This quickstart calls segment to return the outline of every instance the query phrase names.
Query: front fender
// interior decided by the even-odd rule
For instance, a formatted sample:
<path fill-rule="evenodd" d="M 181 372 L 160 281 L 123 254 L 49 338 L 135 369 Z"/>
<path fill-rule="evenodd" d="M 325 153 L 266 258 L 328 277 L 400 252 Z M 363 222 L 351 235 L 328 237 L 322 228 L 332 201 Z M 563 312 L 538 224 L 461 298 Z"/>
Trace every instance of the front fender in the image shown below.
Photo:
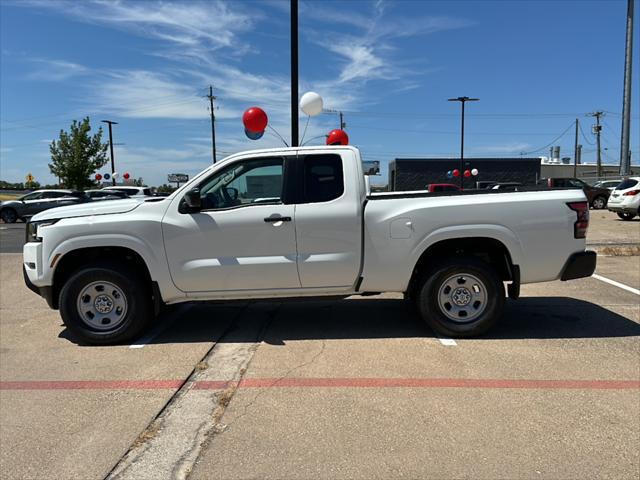
<path fill-rule="evenodd" d="M 70 238 L 61 242 L 52 250 L 43 255 L 43 260 L 45 271 L 43 283 L 52 285 L 56 267 L 64 256 L 76 250 L 90 248 L 118 247 L 130 249 L 141 257 L 148 269 L 151 279 L 157 282 L 160 289 L 163 300 L 167 300 L 185 296 L 184 293 L 178 291 L 168 279 L 170 278 L 166 261 L 155 252 L 160 252 L 164 255 L 161 238 L 158 239 L 158 245 L 152 245 L 140 238 L 129 235 L 112 233 L 114 234 L 95 234 Z"/>

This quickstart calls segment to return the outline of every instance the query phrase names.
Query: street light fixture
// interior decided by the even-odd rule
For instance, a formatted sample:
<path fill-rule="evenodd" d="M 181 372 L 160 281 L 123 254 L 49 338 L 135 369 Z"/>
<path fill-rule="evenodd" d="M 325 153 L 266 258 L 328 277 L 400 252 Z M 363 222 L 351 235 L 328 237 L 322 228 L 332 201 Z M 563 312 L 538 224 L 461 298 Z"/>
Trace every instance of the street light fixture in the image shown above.
<path fill-rule="evenodd" d="M 461 142 L 460 165 L 459 171 L 460 173 L 460 186 L 461 190 L 463 189 L 464 175 L 464 130 L 465 108 L 465 103 L 469 101 L 479 101 L 479 98 L 472 98 L 465 96 L 454 98 L 447 99 L 449 101 L 456 101 L 460 102 L 462 107 L 461 112 Z"/>
<path fill-rule="evenodd" d="M 112 125 L 118 124 L 118 122 L 107 120 L 103 120 L 100 122 L 108 124 L 109 132 L 109 140 L 110 152 L 112 181 L 112 185 L 116 186 L 116 181 L 113 175 L 115 173 L 114 156 L 113 146 L 112 129 Z"/>

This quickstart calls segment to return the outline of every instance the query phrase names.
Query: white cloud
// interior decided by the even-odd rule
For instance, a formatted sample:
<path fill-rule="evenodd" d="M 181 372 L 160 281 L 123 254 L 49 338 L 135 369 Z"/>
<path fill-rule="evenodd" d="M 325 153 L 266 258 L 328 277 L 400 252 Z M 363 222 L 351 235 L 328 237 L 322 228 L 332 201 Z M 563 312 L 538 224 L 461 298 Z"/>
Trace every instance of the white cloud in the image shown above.
<path fill-rule="evenodd" d="M 510 154 L 510 153 L 519 154 L 528 150 L 532 148 L 532 144 L 521 142 L 510 142 L 512 143 L 493 145 L 472 148 L 469 150 L 481 153 Z"/>
<path fill-rule="evenodd" d="M 342 57 L 342 64 L 339 79 L 340 83 L 359 81 L 364 82 L 375 79 L 392 80 L 402 79 L 418 74 L 423 74 L 433 70 L 411 71 L 394 60 L 396 48 L 393 41 L 399 38 L 426 35 L 441 31 L 466 27 L 473 23 L 465 20 L 439 16 L 413 18 L 395 16 L 387 13 L 387 3 L 381 0 L 374 2 L 370 16 L 355 12 L 344 12 L 340 15 L 327 16 L 325 10 L 312 3 L 306 3 L 303 11 L 305 16 L 328 25 L 342 22 L 352 27 L 355 32 L 350 35 L 327 32 L 326 28 L 320 32 L 314 29 L 310 29 L 310 36 L 313 41 Z"/>
<path fill-rule="evenodd" d="M 30 60 L 30 61 L 38 66 L 37 69 L 28 74 L 27 78 L 31 80 L 46 81 L 63 81 L 75 76 L 87 74 L 90 70 L 79 64 L 68 61 L 51 59 L 35 58 Z"/>
<path fill-rule="evenodd" d="M 87 23 L 107 25 L 127 31 L 136 35 L 161 39 L 180 49 L 179 53 L 196 57 L 207 51 L 217 50 L 222 48 L 237 47 L 238 43 L 237 34 L 248 30 L 252 27 L 255 14 L 250 16 L 236 9 L 230 8 L 230 4 L 219 1 L 170 2 L 166 1 L 136 1 L 128 2 L 117 0 L 112 1 L 96 0 L 26 0 L 17 5 L 53 10 L 59 13 Z"/>

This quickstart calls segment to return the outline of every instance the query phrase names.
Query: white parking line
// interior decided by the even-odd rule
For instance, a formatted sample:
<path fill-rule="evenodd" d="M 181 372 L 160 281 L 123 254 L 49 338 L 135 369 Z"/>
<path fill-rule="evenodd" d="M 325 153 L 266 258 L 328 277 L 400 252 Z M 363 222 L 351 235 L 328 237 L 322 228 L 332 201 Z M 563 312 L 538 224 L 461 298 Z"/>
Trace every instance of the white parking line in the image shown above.
<path fill-rule="evenodd" d="M 443 345 L 446 346 L 457 346 L 457 344 L 455 340 L 450 338 L 444 338 L 438 337 L 439 342 Z"/>
<path fill-rule="evenodd" d="M 628 291 L 637 295 L 640 295 L 640 290 L 631 287 L 626 285 L 610 279 L 593 273 L 592 277 L 603 282 L 607 283 L 622 289 Z"/>

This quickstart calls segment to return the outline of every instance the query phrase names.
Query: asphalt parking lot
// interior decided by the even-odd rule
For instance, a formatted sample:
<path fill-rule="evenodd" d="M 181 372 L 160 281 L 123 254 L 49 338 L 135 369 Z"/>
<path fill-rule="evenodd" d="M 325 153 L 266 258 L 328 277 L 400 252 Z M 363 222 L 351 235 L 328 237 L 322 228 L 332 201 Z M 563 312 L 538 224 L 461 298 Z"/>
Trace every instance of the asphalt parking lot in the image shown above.
<path fill-rule="evenodd" d="M 0 231 L 0 318 L 0 472 L 3 478 L 278 478 L 527 478 L 640 478 L 640 256 L 599 256 L 597 278 L 524 286 L 520 301 L 508 301 L 502 320 L 486 337 L 462 340 L 438 338 L 418 320 L 409 305 L 396 295 L 329 301 L 182 305 L 168 310 L 150 332 L 134 344 L 112 347 L 82 347 L 68 335 L 57 314 L 22 284 L 20 254 L 6 252 L 18 249 L 24 225 L 16 224 Z M 640 243 L 640 222 L 622 222 L 609 212 L 594 212 L 588 241 L 594 246 L 611 245 L 632 246 Z"/>

